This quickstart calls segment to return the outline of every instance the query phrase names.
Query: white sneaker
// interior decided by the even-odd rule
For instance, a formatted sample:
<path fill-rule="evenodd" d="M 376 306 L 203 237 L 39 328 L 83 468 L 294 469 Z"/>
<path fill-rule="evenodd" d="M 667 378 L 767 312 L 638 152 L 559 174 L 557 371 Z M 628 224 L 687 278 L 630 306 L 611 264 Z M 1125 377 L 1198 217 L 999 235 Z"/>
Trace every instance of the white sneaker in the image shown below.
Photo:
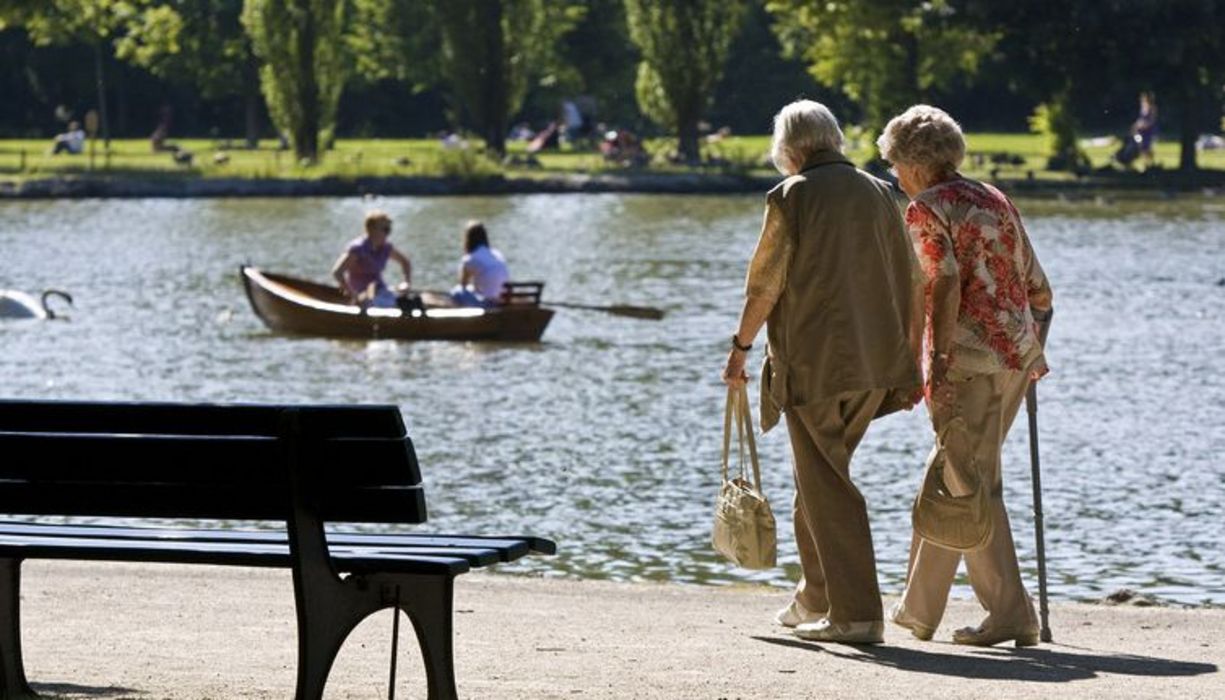
<path fill-rule="evenodd" d="M 884 630 L 884 621 L 876 621 L 833 623 L 823 617 L 819 621 L 799 624 L 794 630 L 794 634 L 799 638 L 811 641 L 821 641 L 854 644 L 875 644 L 883 642 Z"/>
<path fill-rule="evenodd" d="M 777 613 L 775 619 L 778 625 L 789 628 L 794 628 L 798 625 L 810 622 L 817 622 L 825 616 L 825 613 L 819 613 L 810 611 L 806 608 L 797 600 L 793 599 L 791 603 Z"/>

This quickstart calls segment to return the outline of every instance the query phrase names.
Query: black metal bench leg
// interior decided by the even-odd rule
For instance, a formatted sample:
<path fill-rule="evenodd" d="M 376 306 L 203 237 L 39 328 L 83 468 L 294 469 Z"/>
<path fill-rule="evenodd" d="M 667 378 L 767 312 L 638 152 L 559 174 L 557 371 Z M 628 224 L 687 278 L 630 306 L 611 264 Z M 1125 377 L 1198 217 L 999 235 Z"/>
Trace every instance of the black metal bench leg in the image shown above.
<path fill-rule="evenodd" d="M 38 697 L 29 685 L 25 676 L 22 657 L 20 622 L 20 559 L 0 558 L 0 658 L 0 696 L 6 700 Z"/>
<path fill-rule="evenodd" d="M 453 578 L 445 576 L 419 577 L 397 577 L 403 580 L 400 605 L 412 620 L 422 652 L 427 674 L 429 698 L 433 700 L 455 700 L 458 696 L 455 681 L 453 645 L 453 624 L 452 615 L 453 593 Z"/>
<path fill-rule="evenodd" d="M 314 580 L 305 586 L 298 599 L 299 652 L 297 700 L 320 700 L 335 658 L 347 637 L 360 622 L 377 611 L 395 607 L 398 587 L 400 607 L 413 623 L 421 649 L 427 676 L 429 699 L 434 700 L 455 700 L 457 696 L 454 673 L 452 616 L 453 580 L 447 576 L 407 576 L 373 575 L 368 577 L 356 576 L 340 581 Z"/>
<path fill-rule="evenodd" d="M 295 696 L 296 700 L 320 700 L 335 658 L 347 637 L 362 620 L 385 605 L 377 591 L 352 580 L 344 582 L 336 580 L 319 582 L 309 587 L 305 595 L 299 594 L 298 604 L 299 655 L 297 689 Z"/>

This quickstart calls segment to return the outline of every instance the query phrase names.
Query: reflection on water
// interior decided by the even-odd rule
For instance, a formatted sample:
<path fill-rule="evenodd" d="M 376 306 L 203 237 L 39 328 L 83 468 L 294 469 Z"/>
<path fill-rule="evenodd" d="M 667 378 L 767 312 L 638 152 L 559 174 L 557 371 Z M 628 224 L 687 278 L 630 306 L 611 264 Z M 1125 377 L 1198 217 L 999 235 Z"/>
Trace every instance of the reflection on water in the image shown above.
<path fill-rule="evenodd" d="M 737 572 L 716 559 L 707 542 L 717 479 L 723 390 L 716 378 L 738 310 L 744 268 L 760 222 L 760 197 L 562 196 L 492 198 L 18 202 L 0 203 L 0 287 L 68 289 L 77 299 L 69 322 L 0 324 L 4 355 L 0 394 L 7 397 L 198 401 L 389 402 L 401 405 L 421 456 L 436 530 L 540 534 L 558 539 L 561 554 L 518 565 L 547 574 L 725 584 L 748 579 L 786 586 L 798 573 L 790 529 L 791 476 L 783 429 L 761 439 L 764 476 L 780 522 L 783 569 L 760 573 Z M 1040 386 L 1047 545 L 1053 595 L 1094 599 L 1123 585 L 1177 601 L 1225 603 L 1225 552 L 1219 536 L 1225 501 L 1225 285 L 1225 212 L 1218 204 L 1053 203 L 1024 206 L 1033 240 L 1055 286 L 1057 311 L 1049 355 L 1055 373 Z M 669 318 L 652 323 L 574 311 L 559 312 L 540 345 L 337 341 L 278 337 L 267 332 L 248 309 L 236 272 L 242 262 L 321 279 L 371 203 L 387 209 L 398 222 L 391 240 L 412 254 L 419 287 L 446 287 L 454 282 L 460 227 L 467 218 L 483 218 L 518 278 L 547 279 L 546 298 L 593 303 L 621 302 L 665 307 Z M 922 409 L 884 419 L 872 427 L 854 463 L 855 477 L 870 502 L 880 572 L 886 591 L 901 587 L 909 538 L 909 508 L 930 439 Z M 1030 586 L 1035 569 L 1024 419 L 1006 444 L 1006 490 Z"/>

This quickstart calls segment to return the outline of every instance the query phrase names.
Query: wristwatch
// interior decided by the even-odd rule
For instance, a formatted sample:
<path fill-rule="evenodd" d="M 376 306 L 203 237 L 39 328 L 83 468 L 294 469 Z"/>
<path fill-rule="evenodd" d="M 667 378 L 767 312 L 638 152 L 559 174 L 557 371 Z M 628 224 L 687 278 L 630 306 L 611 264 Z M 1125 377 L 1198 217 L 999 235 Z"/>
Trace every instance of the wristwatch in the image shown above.
<path fill-rule="evenodd" d="M 731 341 L 732 347 L 736 350 L 743 352 L 749 352 L 752 348 L 752 344 L 745 345 L 741 345 L 736 334 L 731 335 Z"/>

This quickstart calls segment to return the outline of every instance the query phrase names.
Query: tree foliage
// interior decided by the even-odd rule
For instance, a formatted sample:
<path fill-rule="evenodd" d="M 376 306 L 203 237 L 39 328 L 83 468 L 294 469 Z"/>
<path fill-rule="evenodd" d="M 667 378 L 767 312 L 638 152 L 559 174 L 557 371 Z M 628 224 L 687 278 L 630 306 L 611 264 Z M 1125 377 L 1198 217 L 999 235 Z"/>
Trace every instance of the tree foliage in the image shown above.
<path fill-rule="evenodd" d="M 275 125 L 290 138 L 296 157 L 301 161 L 313 163 L 319 159 L 321 146 L 331 142 L 335 129 L 337 106 L 347 75 L 347 55 L 344 34 L 348 3 L 341 0 L 246 0 L 241 19 L 251 39 L 254 51 L 263 63 L 260 72 L 261 87 Z"/>
<path fill-rule="evenodd" d="M 147 5 L 147 0 L 44 0 L 40 2 L 24 2 L 20 0 L 1 0 L 0 5 L 0 30 L 10 26 L 20 26 L 26 31 L 35 46 L 64 45 L 79 42 L 93 47 L 95 56 L 95 74 L 102 135 L 109 145 L 110 133 L 105 96 L 105 81 L 102 67 L 104 54 L 113 51 L 113 42 L 127 27 L 140 22 Z"/>
<path fill-rule="evenodd" d="M 510 116 L 519 110 L 527 93 L 536 80 L 556 81 L 556 73 L 563 69 L 557 57 L 557 42 L 582 16 L 582 4 L 566 0 L 355 0 L 357 18 L 350 39 L 359 73 L 370 80 L 393 78 L 409 82 L 417 90 L 440 83 L 450 100 L 453 123 L 474 127 L 494 154 L 504 154 Z"/>
<path fill-rule="evenodd" d="M 678 138 L 678 153 L 685 161 L 696 162 L 700 156 L 698 145 L 698 124 L 720 79 L 727 56 L 745 9 L 744 0 L 625 0 L 627 22 L 631 38 L 641 53 L 635 89 L 640 108 L 651 120 L 676 131 Z"/>
<path fill-rule="evenodd" d="M 436 3 L 417 0 L 353 0 L 354 18 L 347 39 L 353 58 L 356 75 L 372 82 L 390 79 L 408 83 L 414 91 L 428 87 L 438 81 L 439 61 L 438 56 L 441 50 Z"/>
<path fill-rule="evenodd" d="M 581 11 L 577 5 L 541 0 L 435 0 L 441 40 L 440 70 L 459 119 L 473 124 L 485 139 L 487 148 L 497 154 L 504 154 L 510 115 L 518 111 L 533 79 L 555 66 L 556 41 L 572 28 Z"/>
<path fill-rule="evenodd" d="M 1134 109 L 1136 92 L 1149 89 L 1157 94 L 1163 132 L 1172 124 L 1178 124 L 1181 141 L 1180 168 L 1195 169 L 1195 140 L 1200 130 L 1215 128 L 1213 116 L 1220 113 L 1220 87 L 1225 81 L 1225 37 L 1220 28 L 1225 22 L 1225 3 L 1220 0 L 1032 0 L 1022 3 L 981 3 L 978 13 L 982 20 L 995 26 L 1003 37 L 999 47 L 999 68 L 1010 71 L 1022 89 L 1038 101 L 1068 100 L 1068 110 L 1083 114 L 1103 111 L 1110 93 L 1124 86 L 1131 94 L 1129 108 Z M 1120 128 L 1131 122 L 1134 111 L 1117 117 Z M 1051 22 L 1053 16 L 1062 17 L 1060 22 Z"/>
<path fill-rule="evenodd" d="M 860 105 L 868 132 L 875 135 L 894 114 L 917 102 L 925 101 L 933 90 L 948 87 L 957 77 L 974 75 L 999 38 L 999 34 L 983 30 L 966 20 L 960 8 L 951 0 L 832 0 L 815 4 L 804 0 L 768 0 L 767 9 L 775 18 L 774 28 L 787 54 L 805 59 L 813 76 L 823 84 L 843 91 Z"/>
<path fill-rule="evenodd" d="M 171 82 L 190 84 L 207 100 L 241 95 L 246 103 L 247 140 L 252 146 L 258 138 L 258 119 L 261 105 L 258 66 L 249 37 L 241 23 L 243 0 L 151 0 L 155 3 L 128 24 L 126 32 L 116 41 L 116 55 L 121 59 L 146 69 L 153 74 Z"/>

